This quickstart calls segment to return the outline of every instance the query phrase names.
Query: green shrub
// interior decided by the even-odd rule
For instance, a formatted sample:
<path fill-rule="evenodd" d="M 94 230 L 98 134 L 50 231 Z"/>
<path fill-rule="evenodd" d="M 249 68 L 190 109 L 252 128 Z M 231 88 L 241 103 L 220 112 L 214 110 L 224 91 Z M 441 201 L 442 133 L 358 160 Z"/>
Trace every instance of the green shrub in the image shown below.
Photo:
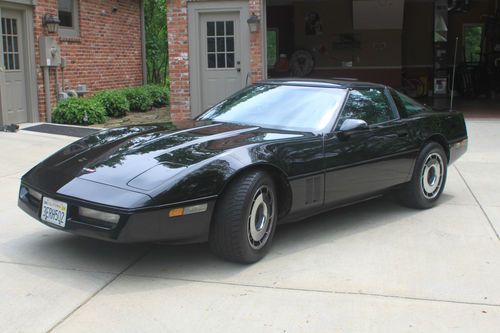
<path fill-rule="evenodd" d="M 169 90 L 167 86 L 163 86 L 154 84 L 149 84 L 144 87 L 149 94 L 153 101 L 153 106 L 158 107 L 162 107 L 168 104 L 169 102 Z"/>
<path fill-rule="evenodd" d="M 153 101 L 148 91 L 145 87 L 134 87 L 132 88 L 127 88 L 123 90 L 126 97 L 130 105 L 130 111 L 140 112 L 144 112 L 150 109 L 153 105 Z"/>
<path fill-rule="evenodd" d="M 62 101 L 60 101 L 53 111 L 52 116 L 52 122 L 66 124 L 86 124 L 91 125 L 97 123 L 104 123 L 106 120 L 106 111 L 103 105 L 96 100 L 91 98 L 69 98 Z"/>
<path fill-rule="evenodd" d="M 130 105 L 128 100 L 123 91 L 113 90 L 108 91 L 102 91 L 95 94 L 94 98 L 101 103 L 104 107 L 108 116 L 115 117 L 120 117 L 125 116 L 128 111 L 130 111 Z"/>

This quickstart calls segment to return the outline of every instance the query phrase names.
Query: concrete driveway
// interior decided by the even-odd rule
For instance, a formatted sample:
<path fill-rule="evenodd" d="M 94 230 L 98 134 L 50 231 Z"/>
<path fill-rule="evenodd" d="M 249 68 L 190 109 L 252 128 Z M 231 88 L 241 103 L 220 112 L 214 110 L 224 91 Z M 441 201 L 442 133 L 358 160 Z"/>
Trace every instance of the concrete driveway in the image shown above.
<path fill-rule="evenodd" d="M 249 267 L 225 262 L 211 255 L 206 244 L 177 246 L 157 245 L 118 245 L 82 238 L 48 228 L 30 218 L 16 207 L 19 177 L 38 161 L 75 139 L 27 132 L 0 133 L 0 332 L 80 331 L 85 332 L 205 331 L 250 332 L 446 332 L 450 330 L 468 332 L 499 332 L 500 321 L 500 120 L 475 120 L 468 122 L 470 150 L 457 164 L 450 167 L 448 182 L 439 206 L 425 212 L 402 207 L 385 198 L 334 211 L 295 224 L 278 227 L 273 249 L 264 260 Z"/>

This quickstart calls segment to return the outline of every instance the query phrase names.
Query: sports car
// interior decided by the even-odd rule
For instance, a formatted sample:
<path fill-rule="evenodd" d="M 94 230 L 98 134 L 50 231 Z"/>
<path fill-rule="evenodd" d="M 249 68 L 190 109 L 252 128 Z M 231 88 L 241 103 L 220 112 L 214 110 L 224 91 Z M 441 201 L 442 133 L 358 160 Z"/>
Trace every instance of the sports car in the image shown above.
<path fill-rule="evenodd" d="M 283 80 L 265 80 L 249 86 L 217 104 L 193 120 L 173 128 L 167 124 L 131 126 L 105 130 L 78 140 L 47 158 L 24 175 L 21 180 L 18 203 L 25 212 L 50 227 L 84 236 L 119 242 L 208 242 L 216 254 L 231 261 L 251 263 L 261 259 L 270 248 L 277 224 L 295 221 L 338 207 L 377 197 L 389 191 L 398 193 L 397 198 L 410 207 L 424 209 L 436 205 L 445 185 L 448 167 L 467 150 L 467 133 L 463 114 L 450 111 L 437 111 L 419 103 L 389 87 L 377 84 L 342 80 Z"/>

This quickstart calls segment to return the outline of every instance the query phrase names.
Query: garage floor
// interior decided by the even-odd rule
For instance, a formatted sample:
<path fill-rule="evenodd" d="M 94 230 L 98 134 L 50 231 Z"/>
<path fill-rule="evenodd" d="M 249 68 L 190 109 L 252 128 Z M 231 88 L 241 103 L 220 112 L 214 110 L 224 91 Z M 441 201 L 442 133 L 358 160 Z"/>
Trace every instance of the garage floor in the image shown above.
<path fill-rule="evenodd" d="M 207 245 L 168 246 L 164 245 L 119 245 L 81 238 L 48 228 L 33 220 L 16 207 L 19 177 L 37 162 L 74 139 L 67 137 L 25 132 L 0 133 L 2 155 L 0 166 L 0 332 L 90 331 L 115 332 L 175 331 L 282 332 L 448 332 L 498 332 L 500 315 L 500 120 L 475 119 L 468 121 L 470 150 L 457 164 L 449 167 L 449 178 L 440 206 L 425 212 L 400 207 L 389 199 L 381 199 L 338 210 L 299 223 L 278 228 L 272 251 L 264 260 L 249 267 L 223 262 L 209 253 Z"/>

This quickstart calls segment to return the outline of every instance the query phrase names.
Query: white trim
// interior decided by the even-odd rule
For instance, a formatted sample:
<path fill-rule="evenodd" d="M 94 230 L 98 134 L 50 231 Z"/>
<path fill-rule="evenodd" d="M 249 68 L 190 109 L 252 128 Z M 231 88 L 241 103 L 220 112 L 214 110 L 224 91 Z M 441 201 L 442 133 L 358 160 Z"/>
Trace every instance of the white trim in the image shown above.
<path fill-rule="evenodd" d="M 35 42 L 34 39 L 34 28 L 33 9 L 32 4 L 35 4 L 35 1 L 28 0 L 4 1 L 0 1 L 0 9 L 2 8 L 14 10 L 21 12 L 22 21 L 24 36 L 23 35 L 24 46 L 23 58 L 24 64 L 24 74 L 26 97 L 26 104 L 27 120 L 31 122 L 39 121 L 38 96 L 38 86 L 36 74 Z M 0 125 L 2 125 L 5 120 L 5 116 L 2 116 L 1 95 L 5 96 L 5 92 L 3 88 L 0 92 Z M 0 80 L 4 80 L 2 76 L 0 72 Z"/>
<path fill-rule="evenodd" d="M 0 1 L 1 4 L 4 5 L 4 3 L 7 4 L 14 4 L 23 5 L 34 6 L 36 5 L 36 1 L 34 0 L 2 0 L 4 1 Z"/>
<path fill-rule="evenodd" d="M 238 12 L 240 17 L 240 32 L 241 38 L 240 45 L 241 49 L 240 54 L 242 85 L 244 88 L 247 75 L 251 71 L 250 62 L 250 32 L 247 24 L 243 24 L 249 16 L 248 1 L 206 1 L 204 2 L 188 2 L 187 10 L 188 12 L 188 32 L 189 50 L 188 54 L 189 72 L 190 105 L 191 115 L 196 114 L 200 114 L 202 110 L 201 90 L 200 53 L 199 47 L 200 39 L 200 31 L 199 22 L 202 14 L 211 13 Z"/>

